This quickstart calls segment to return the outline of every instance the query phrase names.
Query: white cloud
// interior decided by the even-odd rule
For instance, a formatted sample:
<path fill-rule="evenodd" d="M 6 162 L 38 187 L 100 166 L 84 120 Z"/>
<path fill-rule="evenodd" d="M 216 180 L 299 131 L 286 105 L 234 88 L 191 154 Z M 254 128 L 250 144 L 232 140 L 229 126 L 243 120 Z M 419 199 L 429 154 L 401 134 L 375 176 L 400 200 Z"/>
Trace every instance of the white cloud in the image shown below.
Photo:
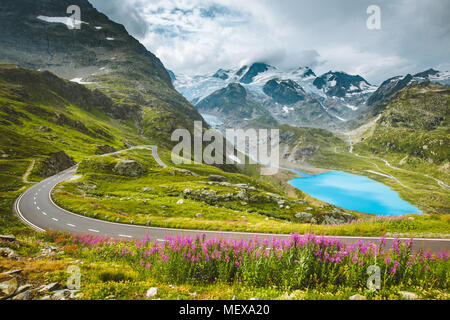
<path fill-rule="evenodd" d="M 381 7 L 382 21 L 382 30 L 368 30 L 366 26 L 367 15 L 366 9 L 374 0 L 320 1 L 276 0 L 90 0 L 95 6 L 126 26 L 129 31 L 162 60 L 166 67 L 178 73 L 196 73 L 213 72 L 219 68 L 230 68 L 241 64 L 262 61 L 284 69 L 307 65 L 313 67 L 316 73 L 339 70 L 354 74 L 360 74 L 373 83 L 378 83 L 389 77 L 400 74 L 417 72 L 432 67 L 449 65 L 450 38 L 450 25 L 448 21 L 450 2 L 446 0 L 376 0 Z"/>

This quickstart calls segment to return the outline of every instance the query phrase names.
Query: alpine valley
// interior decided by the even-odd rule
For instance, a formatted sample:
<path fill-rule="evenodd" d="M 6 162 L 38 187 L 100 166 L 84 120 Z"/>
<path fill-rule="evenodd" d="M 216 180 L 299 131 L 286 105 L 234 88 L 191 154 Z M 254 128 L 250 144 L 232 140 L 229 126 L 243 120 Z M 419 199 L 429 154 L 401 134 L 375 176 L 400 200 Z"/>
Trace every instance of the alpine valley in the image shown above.
<path fill-rule="evenodd" d="M 285 71 L 261 61 L 233 68 L 224 68 L 207 75 L 187 75 L 166 69 L 162 62 L 123 27 L 99 11 L 89 0 L 0 0 L 0 204 L 0 299 L 236 299 L 323 299 L 332 298 L 347 299 L 361 292 L 374 299 L 404 298 L 400 290 L 415 290 L 425 299 L 448 299 L 448 261 L 441 258 L 427 274 L 419 256 L 411 268 L 406 267 L 411 248 L 402 244 L 398 260 L 405 264 L 399 273 L 383 279 L 385 286 L 379 293 L 366 290 L 366 268 L 375 261 L 385 275 L 393 268 L 385 255 L 365 256 L 355 237 L 389 237 L 392 245 L 399 245 L 392 237 L 421 237 L 423 242 L 441 245 L 450 236 L 449 153 L 450 72 L 431 70 L 393 77 L 375 86 L 361 76 L 333 70 L 319 76 L 308 66 Z M 278 173 L 268 177 L 260 174 L 266 164 L 229 164 L 177 163 L 172 156 L 174 130 L 186 129 L 193 134 L 196 120 L 202 123 L 204 131 L 211 128 L 222 134 L 228 129 L 280 129 L 280 163 Z M 327 236 L 340 236 L 354 245 L 342 264 L 317 259 L 318 254 L 334 254 L 346 244 Z M 83 283 L 81 290 L 65 289 L 68 267 L 81 267 Z M 73 20 L 67 17 L 67 7 L 80 7 L 80 29 L 73 28 Z M 220 157 L 233 159 L 248 152 L 226 148 Z M 434 284 L 428 292 L 424 289 L 429 282 Z M 224 231 L 233 240 L 223 240 Z"/>

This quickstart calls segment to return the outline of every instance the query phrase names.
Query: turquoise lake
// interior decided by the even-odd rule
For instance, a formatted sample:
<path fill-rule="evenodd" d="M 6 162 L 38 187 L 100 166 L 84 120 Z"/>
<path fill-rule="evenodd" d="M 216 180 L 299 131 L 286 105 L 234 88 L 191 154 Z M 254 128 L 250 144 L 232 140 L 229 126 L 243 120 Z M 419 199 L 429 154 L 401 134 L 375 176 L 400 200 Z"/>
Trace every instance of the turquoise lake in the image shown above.
<path fill-rule="evenodd" d="M 407 202 L 401 199 L 398 193 L 383 184 L 363 176 L 356 175 L 338 171 L 334 171 L 317 175 L 308 175 L 298 171 L 294 171 L 302 176 L 289 181 L 289 184 L 316 198 L 339 207 L 356 211 L 380 215 L 397 216 L 414 213 L 420 214 L 421 211 Z"/>

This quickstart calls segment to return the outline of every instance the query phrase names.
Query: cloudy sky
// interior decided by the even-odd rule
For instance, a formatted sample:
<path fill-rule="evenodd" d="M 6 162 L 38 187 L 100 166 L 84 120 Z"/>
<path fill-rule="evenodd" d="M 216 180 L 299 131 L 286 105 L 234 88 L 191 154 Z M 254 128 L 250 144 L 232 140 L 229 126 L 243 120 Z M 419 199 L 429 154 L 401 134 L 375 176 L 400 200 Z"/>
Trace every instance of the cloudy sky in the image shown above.
<path fill-rule="evenodd" d="M 360 74 L 375 85 L 394 75 L 419 72 L 432 67 L 442 70 L 450 70 L 450 0 L 263 0 L 88 0 L 98 9 L 115 21 L 124 24 L 127 30 L 162 60 L 166 67 L 177 73 L 198 74 L 213 72 L 220 68 L 230 68 L 253 62 L 264 62 L 283 69 L 309 65 L 318 74 L 333 70 L 344 71 L 351 74 Z M 381 30 L 369 30 L 366 23 L 369 16 L 366 9 L 371 5 L 378 5 L 381 10 Z"/>

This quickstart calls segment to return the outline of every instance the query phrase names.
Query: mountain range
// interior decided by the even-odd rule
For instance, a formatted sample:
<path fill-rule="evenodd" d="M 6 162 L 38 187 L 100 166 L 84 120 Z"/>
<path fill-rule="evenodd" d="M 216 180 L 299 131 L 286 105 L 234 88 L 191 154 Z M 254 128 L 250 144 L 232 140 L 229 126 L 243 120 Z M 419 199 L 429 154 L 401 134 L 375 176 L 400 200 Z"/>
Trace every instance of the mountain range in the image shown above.
<path fill-rule="evenodd" d="M 260 110 L 267 110 L 271 117 L 270 122 L 281 125 L 286 124 L 297 127 L 309 127 L 336 130 L 345 128 L 351 120 L 360 118 L 370 111 L 376 103 L 388 98 L 411 83 L 429 81 L 445 85 L 450 85 L 450 73 L 430 69 L 415 75 L 399 76 L 387 80 L 379 86 L 372 85 L 360 75 L 352 75 L 339 71 L 330 71 L 318 77 L 310 67 L 300 67 L 296 69 L 285 71 L 261 62 L 257 62 L 250 65 L 232 69 L 220 69 L 213 74 L 190 76 L 179 74 L 172 77 L 175 88 L 187 98 L 202 114 L 215 117 L 227 127 L 244 127 L 262 125 L 267 125 L 268 114 Z M 240 93 L 246 97 L 247 105 L 252 105 L 249 110 L 233 107 L 225 103 L 224 95 L 228 94 L 231 84 L 238 84 L 241 89 Z M 260 113 L 252 113 L 253 109 L 259 109 Z"/>

